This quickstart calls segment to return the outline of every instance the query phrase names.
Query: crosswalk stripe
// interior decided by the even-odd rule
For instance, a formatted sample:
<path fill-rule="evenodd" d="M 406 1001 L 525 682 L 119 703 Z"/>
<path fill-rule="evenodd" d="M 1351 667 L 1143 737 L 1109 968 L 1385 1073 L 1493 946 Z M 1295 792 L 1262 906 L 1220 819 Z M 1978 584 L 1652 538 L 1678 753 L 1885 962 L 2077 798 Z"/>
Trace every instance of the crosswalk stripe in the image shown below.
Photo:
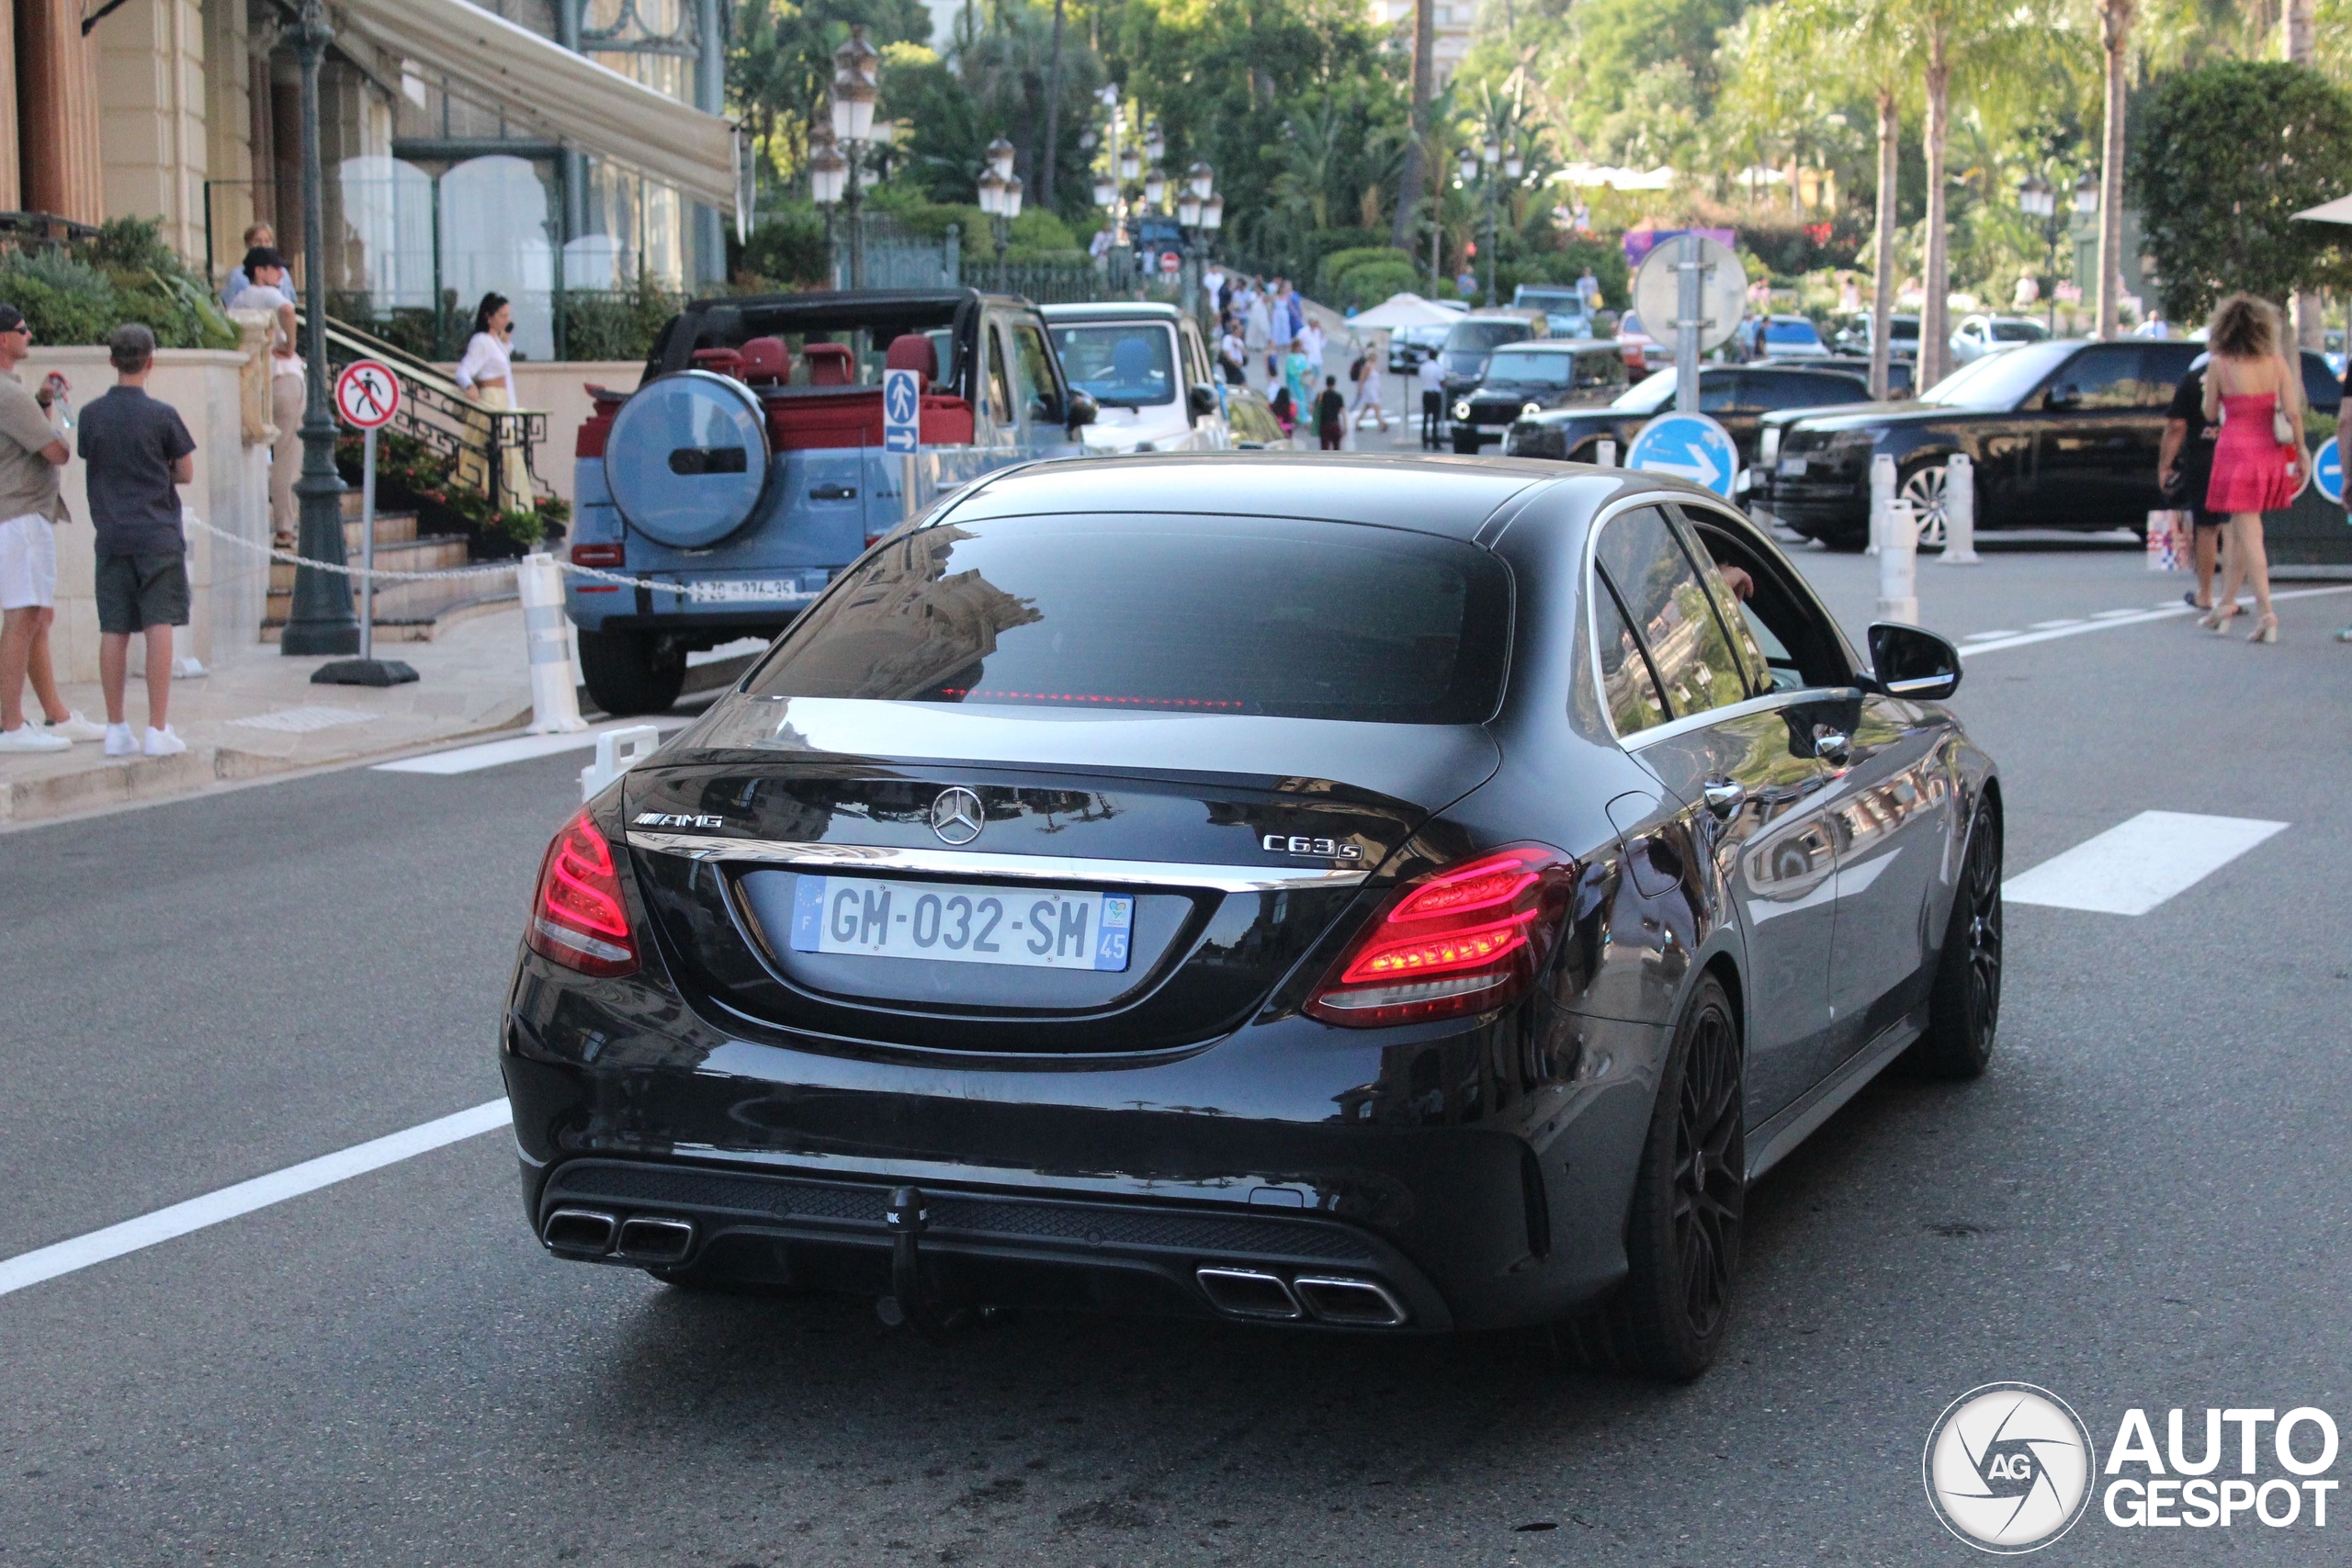
<path fill-rule="evenodd" d="M 2146 913 L 2284 829 L 2284 822 L 2153 810 L 2145 811 L 2006 881 L 2002 894 L 2007 902 L 2135 916 Z"/>

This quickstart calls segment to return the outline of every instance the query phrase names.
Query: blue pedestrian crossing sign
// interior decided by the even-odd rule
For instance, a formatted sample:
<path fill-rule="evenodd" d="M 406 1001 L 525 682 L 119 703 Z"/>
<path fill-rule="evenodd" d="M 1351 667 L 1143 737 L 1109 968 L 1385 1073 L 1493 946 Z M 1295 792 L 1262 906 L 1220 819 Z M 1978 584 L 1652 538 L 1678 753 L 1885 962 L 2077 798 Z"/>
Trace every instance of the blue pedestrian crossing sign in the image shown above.
<path fill-rule="evenodd" d="M 1736 448 L 1729 435 L 1716 421 L 1703 414 L 1676 412 L 1660 415 L 1645 424 L 1631 442 L 1623 466 L 1630 469 L 1666 474 L 1697 483 L 1729 500 L 1739 464 Z"/>
<path fill-rule="evenodd" d="M 912 369 L 890 368 L 884 371 L 885 451 L 895 453 L 914 453 L 920 448 L 921 373 Z"/>
<path fill-rule="evenodd" d="M 2336 438 L 2331 435 L 2314 453 L 2311 463 L 2312 479 L 2321 492 L 2332 504 L 2343 505 L 2345 498 L 2345 490 L 2342 454 Z"/>

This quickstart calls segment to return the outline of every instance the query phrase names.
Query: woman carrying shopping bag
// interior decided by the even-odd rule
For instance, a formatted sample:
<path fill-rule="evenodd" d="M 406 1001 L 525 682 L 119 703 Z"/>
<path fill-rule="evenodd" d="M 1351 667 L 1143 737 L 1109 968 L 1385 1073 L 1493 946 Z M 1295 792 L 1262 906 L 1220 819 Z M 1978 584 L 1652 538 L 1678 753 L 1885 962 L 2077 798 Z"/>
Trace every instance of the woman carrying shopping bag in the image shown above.
<path fill-rule="evenodd" d="M 2210 362 L 2205 377 L 2202 409 L 2207 419 L 2221 423 L 2206 502 L 2210 512 L 2226 514 L 2227 560 L 2222 589 L 2199 624 L 2220 635 L 2239 612 L 2235 600 L 2243 579 L 2251 577 L 2256 600 L 2256 619 L 2250 641 L 2270 645 L 2278 639 L 2263 538 L 2262 513 L 2291 505 L 2302 481 L 2304 403 L 2300 375 L 2279 350 L 2281 335 L 2277 311 L 2263 300 L 2240 293 L 2222 300 L 2208 330 Z"/>

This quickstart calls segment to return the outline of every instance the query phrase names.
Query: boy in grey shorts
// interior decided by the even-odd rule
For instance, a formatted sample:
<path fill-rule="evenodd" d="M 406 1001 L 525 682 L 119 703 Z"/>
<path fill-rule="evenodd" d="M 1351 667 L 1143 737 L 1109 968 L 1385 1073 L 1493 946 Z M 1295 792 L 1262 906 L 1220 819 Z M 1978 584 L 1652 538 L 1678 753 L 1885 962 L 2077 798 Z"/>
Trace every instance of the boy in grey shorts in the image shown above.
<path fill-rule="evenodd" d="M 79 426 L 78 453 L 88 464 L 86 485 L 96 532 L 96 598 L 101 635 L 101 674 L 107 708 L 106 755 L 164 756 L 184 752 L 187 746 L 168 725 L 167 711 L 173 668 L 173 627 L 189 623 L 189 592 L 178 486 L 192 481 L 195 445 L 177 412 L 144 391 L 157 344 L 149 328 L 134 323 L 119 326 L 109 338 L 110 357 L 119 378 L 117 385 L 85 408 Z M 132 633 L 144 634 L 149 721 L 142 741 L 133 737 L 125 718 L 128 643 Z"/>

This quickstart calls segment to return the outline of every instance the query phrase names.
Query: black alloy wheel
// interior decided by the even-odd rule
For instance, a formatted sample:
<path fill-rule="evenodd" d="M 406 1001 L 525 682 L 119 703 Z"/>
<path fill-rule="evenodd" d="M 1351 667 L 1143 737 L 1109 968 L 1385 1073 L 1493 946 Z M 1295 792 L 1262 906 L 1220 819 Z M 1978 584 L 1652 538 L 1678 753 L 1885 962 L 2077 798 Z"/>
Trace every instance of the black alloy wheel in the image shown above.
<path fill-rule="evenodd" d="M 1679 1382 L 1698 1377 L 1715 1360 L 1728 1322 L 1737 1271 L 1747 1179 L 1742 1053 L 1738 1026 L 1723 986 L 1711 976 L 1699 981 L 1674 1033 L 1639 1169 L 1627 1229 L 1628 1276 L 1612 1294 L 1576 1322 L 1567 1337 L 1586 1363 Z"/>
<path fill-rule="evenodd" d="M 1905 1055 L 1905 1066 L 1918 1076 L 1962 1081 L 1981 1076 L 1989 1062 L 1997 1032 L 2002 968 L 2002 824 L 1997 807 L 1990 799 L 1979 805 L 1972 820 L 1960 878 L 1929 1000 L 1929 1021 L 1919 1041 Z"/>

